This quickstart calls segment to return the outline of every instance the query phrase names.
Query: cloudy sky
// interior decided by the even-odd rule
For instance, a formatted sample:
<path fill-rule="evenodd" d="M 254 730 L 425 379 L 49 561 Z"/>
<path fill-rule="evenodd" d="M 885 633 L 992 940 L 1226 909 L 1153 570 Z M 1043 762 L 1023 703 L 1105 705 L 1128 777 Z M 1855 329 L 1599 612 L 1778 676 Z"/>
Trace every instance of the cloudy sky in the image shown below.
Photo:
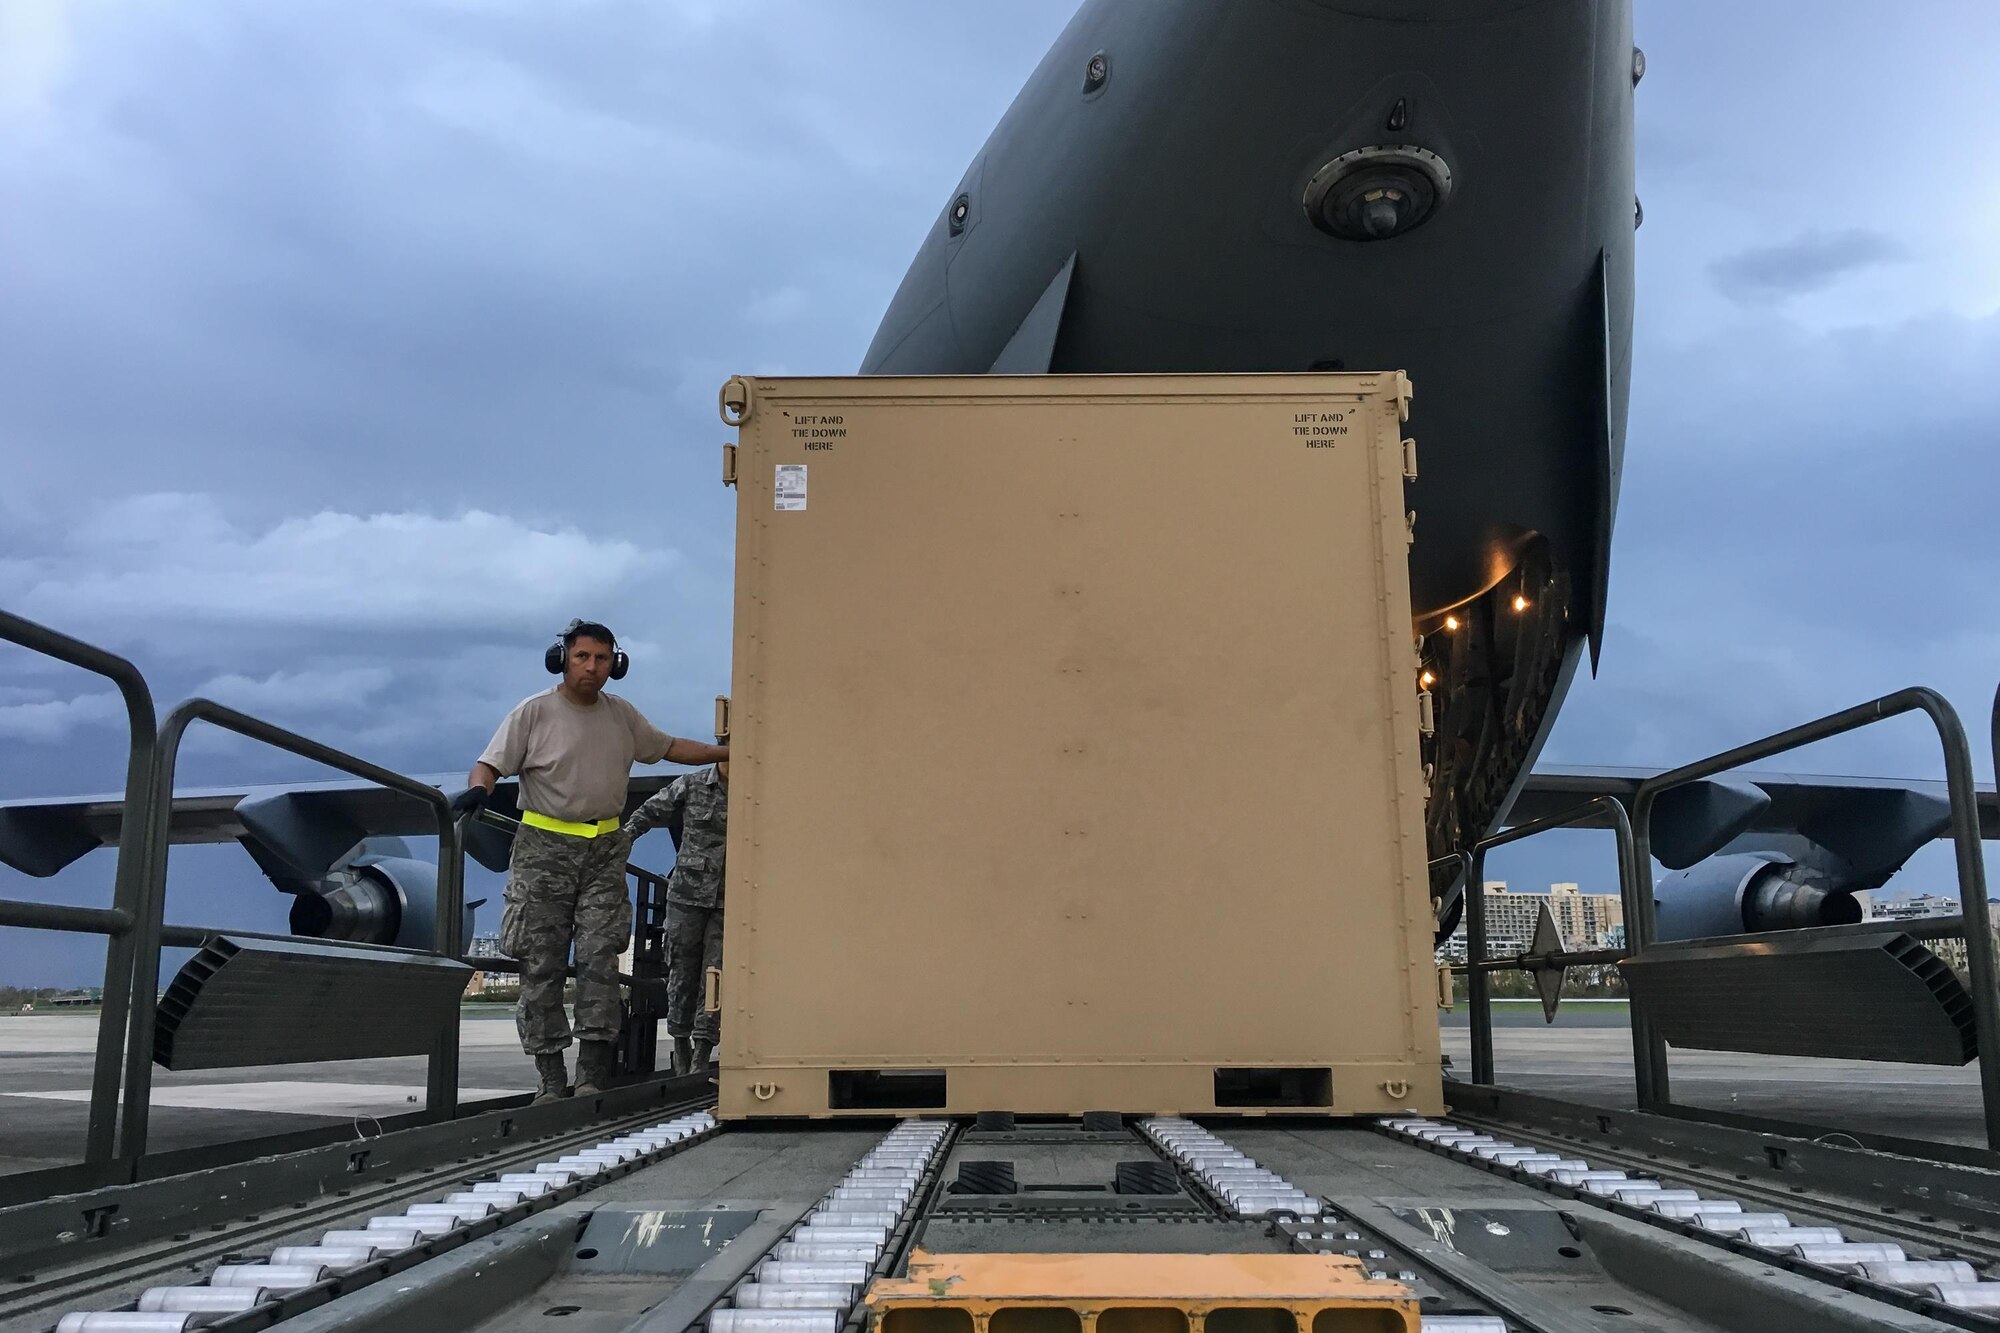
<path fill-rule="evenodd" d="M 731 502 L 717 478 L 716 386 L 728 373 L 851 371 L 934 211 L 1073 7 L 1070 0 L 958 6 L 853 0 L 291 0 L 0 0 L 0 605 L 116 648 L 142 665 L 163 701 L 210 694 L 414 773 L 463 769 L 506 706 L 542 685 L 540 644 L 574 613 L 619 627 L 638 663 L 623 690 L 664 726 L 699 735 L 727 678 Z M 1569 763 L 1669 764 L 1913 682 L 1943 688 L 1981 736 L 2000 664 L 1992 522 L 2000 455 L 2000 11 L 1987 0 L 1825 0 L 1805 26 L 1788 0 L 1639 0 L 1642 234 L 1635 390 L 1603 673 L 1575 688 L 1546 758 Z M 0 646 L 0 797 L 115 788 L 124 755 L 120 710 L 91 680 Z M 233 847 L 176 853 L 173 916 L 275 926 L 282 904 Z M 1940 768 L 1919 722 L 1802 756 L 1793 767 L 1925 776 Z M 94 943 L 11 932 L 0 938 L 0 983 L 85 980 Z M 190 783 L 325 775 L 208 735 L 191 740 L 182 775 Z M 48 882 L 0 871 L 0 895 L 103 901 L 108 853 Z M 1518 881 L 1609 878 L 1609 857 L 1561 847 L 1494 868 Z"/>

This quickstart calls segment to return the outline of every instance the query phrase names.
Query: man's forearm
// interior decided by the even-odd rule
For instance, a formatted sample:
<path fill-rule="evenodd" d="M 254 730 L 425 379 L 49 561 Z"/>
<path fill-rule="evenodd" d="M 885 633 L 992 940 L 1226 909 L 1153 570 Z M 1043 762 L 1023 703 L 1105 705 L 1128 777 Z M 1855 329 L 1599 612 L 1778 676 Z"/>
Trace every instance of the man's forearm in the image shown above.
<path fill-rule="evenodd" d="M 467 780 L 467 787 L 480 787 L 490 793 L 494 790 L 500 775 L 496 769 L 483 762 L 476 762 L 469 773 Z"/>
<path fill-rule="evenodd" d="M 729 748 L 676 737 L 665 756 L 666 761 L 685 765 L 696 766 L 728 761 L 730 755 Z"/>
<path fill-rule="evenodd" d="M 625 822 L 624 831 L 634 839 L 667 821 L 672 812 L 673 792 L 670 788 L 643 802 Z"/>

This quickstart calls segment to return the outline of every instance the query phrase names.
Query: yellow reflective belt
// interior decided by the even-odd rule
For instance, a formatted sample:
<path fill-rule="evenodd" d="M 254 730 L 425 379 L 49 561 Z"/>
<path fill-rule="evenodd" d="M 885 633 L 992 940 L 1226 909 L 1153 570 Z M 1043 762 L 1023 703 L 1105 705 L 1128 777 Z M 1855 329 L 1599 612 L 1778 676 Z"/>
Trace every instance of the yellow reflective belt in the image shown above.
<path fill-rule="evenodd" d="M 562 820 L 533 811 L 522 811 L 522 823 L 552 832 L 586 838 L 594 838 L 621 828 L 621 820 L 613 818 L 592 822 L 579 822 Z"/>

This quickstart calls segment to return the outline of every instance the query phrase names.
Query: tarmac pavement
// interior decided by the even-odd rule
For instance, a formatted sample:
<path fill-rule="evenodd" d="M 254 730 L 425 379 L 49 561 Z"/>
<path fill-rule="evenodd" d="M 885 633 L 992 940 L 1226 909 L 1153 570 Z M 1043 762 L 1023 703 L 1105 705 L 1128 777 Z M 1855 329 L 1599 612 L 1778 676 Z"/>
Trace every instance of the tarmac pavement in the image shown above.
<path fill-rule="evenodd" d="M 1977 1144 L 1982 1137 L 1977 1066 L 1950 1068 L 1678 1050 L 1669 1052 L 1673 1097 L 1682 1104 L 1861 1131 Z M 423 1105 L 425 1059 L 403 1058 L 178 1073 L 155 1068 L 150 1144 L 161 1151 L 330 1124 L 350 1124 L 367 1134 L 370 1118 L 415 1111 Z M 81 1159 L 97 1015 L 93 1012 L 0 1017 L 0 1175 L 66 1164 Z M 1566 1002 L 1551 1028 L 1533 1003 L 1495 1005 L 1495 1070 L 1500 1084 L 1589 1104 L 1630 1107 L 1634 1100 L 1628 1015 L 1622 1004 Z M 462 1025 L 460 1095 L 471 1100 L 530 1090 L 536 1082 L 532 1062 L 520 1052 L 509 1009 L 469 1006 Z M 1470 1078 L 1469 1030 L 1463 1005 L 1443 1017 L 1443 1048 L 1458 1079 Z"/>
<path fill-rule="evenodd" d="M 1678 1104 L 1732 1113 L 1899 1137 L 1981 1145 L 1984 1137 L 1977 1063 L 1951 1067 L 1830 1059 L 1813 1059 L 1669 1048 L 1670 1093 Z M 1495 1080 L 1499 1085 L 1594 1105 L 1631 1108 L 1635 1101 L 1629 1016 L 1624 1004 L 1564 1001 L 1554 1026 L 1545 1025 L 1539 1003 L 1495 1003 L 1494 1048 Z M 1470 1029 L 1463 1004 L 1443 1018 L 1443 1047 L 1457 1079 L 1470 1080 Z"/>
<path fill-rule="evenodd" d="M 427 1061 L 422 1057 L 395 1058 L 178 1073 L 155 1067 L 149 1131 L 150 1150 L 163 1151 L 331 1124 L 356 1124 L 357 1133 L 372 1133 L 369 1118 L 419 1111 L 424 1101 Z M 92 1012 L 0 1016 L 0 1175 L 77 1162 L 82 1158 L 98 1015 Z M 530 1091 L 536 1082 L 533 1064 L 520 1050 L 510 1007 L 468 1006 L 461 1027 L 460 1098 L 472 1100 Z"/>

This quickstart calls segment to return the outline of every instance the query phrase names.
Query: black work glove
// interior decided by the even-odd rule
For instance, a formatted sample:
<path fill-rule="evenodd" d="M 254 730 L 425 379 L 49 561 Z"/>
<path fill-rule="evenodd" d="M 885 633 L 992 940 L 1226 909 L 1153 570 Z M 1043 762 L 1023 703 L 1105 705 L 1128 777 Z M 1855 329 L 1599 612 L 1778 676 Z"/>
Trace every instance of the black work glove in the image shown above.
<path fill-rule="evenodd" d="M 460 792 L 450 800 L 450 807 L 454 818 L 462 818 L 477 811 L 491 795 L 484 786 L 473 785 Z"/>

